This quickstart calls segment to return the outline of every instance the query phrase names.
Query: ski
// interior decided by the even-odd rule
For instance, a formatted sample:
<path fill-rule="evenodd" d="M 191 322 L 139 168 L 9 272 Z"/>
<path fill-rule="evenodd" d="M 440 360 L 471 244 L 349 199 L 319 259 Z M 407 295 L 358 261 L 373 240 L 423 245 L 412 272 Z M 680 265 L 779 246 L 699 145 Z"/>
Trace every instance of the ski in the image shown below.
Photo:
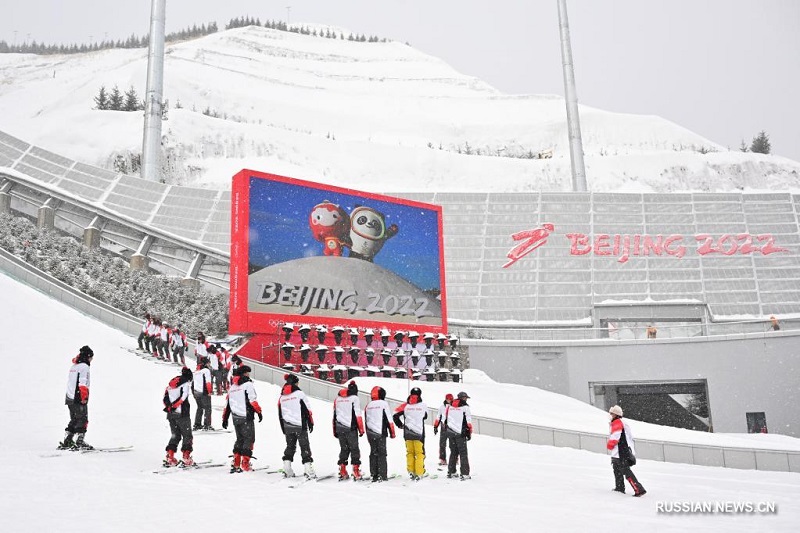
<path fill-rule="evenodd" d="M 298 488 L 311 481 L 318 482 L 324 481 L 336 477 L 336 474 L 329 474 L 323 476 L 311 478 L 305 476 L 299 477 L 298 475 L 299 481 L 292 484 L 288 485 L 289 488 Z"/>
<path fill-rule="evenodd" d="M 207 461 L 196 462 L 190 466 L 183 465 L 181 462 L 178 466 L 166 467 L 166 466 L 159 470 L 153 471 L 154 474 L 165 474 L 183 471 L 196 470 L 208 468 L 215 468 L 224 466 L 228 463 L 219 462 L 215 463 L 209 460 Z"/>
<path fill-rule="evenodd" d="M 388 476 L 386 480 L 372 482 L 373 481 L 371 477 L 364 477 L 362 481 L 366 481 L 370 482 L 368 486 L 372 486 L 376 484 L 377 483 L 386 482 L 394 480 L 401 479 L 401 475 L 399 474 L 392 474 Z"/>
<path fill-rule="evenodd" d="M 159 357 L 155 357 L 152 353 L 138 350 L 138 349 L 126 347 L 121 347 L 121 348 L 145 360 L 154 362 L 158 364 L 167 365 L 171 365 L 184 366 L 180 363 L 174 362 L 170 360 L 166 360 Z"/>
<path fill-rule="evenodd" d="M 196 430 L 192 429 L 193 436 L 209 434 L 230 434 L 234 432 L 231 430 L 218 429 L 208 430 L 201 430 L 203 429 Z"/>
<path fill-rule="evenodd" d="M 121 446 L 119 447 L 110 447 L 86 449 L 57 449 L 57 451 L 49 454 L 43 454 L 39 457 L 46 458 L 61 457 L 69 455 L 73 455 L 91 453 L 111 453 L 129 451 L 133 449 L 133 446 Z"/>
<path fill-rule="evenodd" d="M 104 453 L 111 453 L 129 451 L 133 449 L 132 445 L 128 446 L 110 447 L 97 447 L 90 449 L 79 449 L 78 451 L 81 453 L 91 453 L 95 452 Z"/>

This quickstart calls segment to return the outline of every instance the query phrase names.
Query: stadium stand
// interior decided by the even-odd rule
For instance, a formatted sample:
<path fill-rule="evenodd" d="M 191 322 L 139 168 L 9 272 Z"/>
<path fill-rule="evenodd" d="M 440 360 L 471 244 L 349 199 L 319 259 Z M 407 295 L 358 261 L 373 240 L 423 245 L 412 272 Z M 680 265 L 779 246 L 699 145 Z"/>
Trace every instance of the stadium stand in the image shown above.
<path fill-rule="evenodd" d="M 599 310 L 621 304 L 649 307 L 648 318 L 657 317 L 659 306 L 703 307 L 701 320 L 709 326 L 726 321 L 766 320 L 770 315 L 789 316 L 800 314 L 800 196 L 787 193 L 697 193 L 663 194 L 525 192 L 521 193 L 398 193 L 394 196 L 442 205 L 449 319 L 451 327 L 476 329 L 493 338 L 535 338 L 548 327 L 547 338 L 583 338 L 601 336 L 613 317 Z M 0 132 L 0 196 L 7 195 L 8 209 L 45 221 L 44 213 L 52 212 L 53 226 L 86 239 L 89 229 L 100 232 L 99 245 L 128 259 L 146 258 L 144 265 L 165 274 L 178 275 L 222 292 L 228 289 L 231 192 L 154 183 L 71 160 Z M 595 253 L 572 255 L 569 234 L 589 235 L 681 235 L 686 254 L 680 257 L 664 253 L 632 256 L 625 261 Z M 504 269 L 514 233 L 539 227 L 547 222 L 555 226 L 545 245 Z M 741 235 L 771 235 L 780 253 L 763 254 L 767 240 L 751 242 L 755 249 L 745 254 Z M 706 233 L 719 251 L 703 255 L 698 250 Z M 695 310 L 682 317 L 697 320 Z"/>

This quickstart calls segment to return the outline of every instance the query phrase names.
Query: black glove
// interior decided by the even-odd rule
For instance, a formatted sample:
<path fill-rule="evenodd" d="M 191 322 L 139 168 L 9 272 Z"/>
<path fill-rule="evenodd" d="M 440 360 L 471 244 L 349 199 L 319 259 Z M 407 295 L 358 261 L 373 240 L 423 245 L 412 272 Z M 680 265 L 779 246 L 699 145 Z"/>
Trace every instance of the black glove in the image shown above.
<path fill-rule="evenodd" d="M 308 423 L 308 432 L 311 433 L 312 433 L 314 428 L 314 424 L 312 423 Z"/>
<path fill-rule="evenodd" d="M 259 423 L 261 423 L 263 419 L 263 416 L 261 412 L 256 412 L 256 414 L 258 418 Z"/>
<path fill-rule="evenodd" d="M 222 423 L 222 427 L 223 429 L 227 429 L 228 427 L 228 420 L 226 419 L 224 419 Z"/>
<path fill-rule="evenodd" d="M 469 430 L 466 434 L 466 439 L 467 441 L 471 440 L 472 432 L 470 431 Z"/>
<path fill-rule="evenodd" d="M 438 432 L 438 426 L 434 426 L 433 431 L 433 432 L 435 436 Z"/>

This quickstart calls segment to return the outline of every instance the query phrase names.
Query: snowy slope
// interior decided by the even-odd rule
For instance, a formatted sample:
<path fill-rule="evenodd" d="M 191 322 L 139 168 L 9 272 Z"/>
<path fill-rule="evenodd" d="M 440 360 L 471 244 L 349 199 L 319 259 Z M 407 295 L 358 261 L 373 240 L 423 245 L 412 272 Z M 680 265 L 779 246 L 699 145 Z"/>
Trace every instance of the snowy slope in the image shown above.
<path fill-rule="evenodd" d="M 255 27 L 235 29 L 167 46 L 164 95 L 170 102 L 169 120 L 164 123 L 164 146 L 171 154 L 176 181 L 228 188 L 232 174 L 245 167 L 361 189 L 391 191 L 486 191 L 490 183 L 494 190 L 569 190 L 569 159 L 563 98 L 549 95 L 504 95 L 481 80 L 460 74 L 440 60 L 400 43 L 363 43 L 320 38 Z M 93 99 L 101 86 L 135 87 L 140 96 L 145 90 L 147 50 L 106 50 L 66 57 L 0 54 L 0 130 L 80 161 L 109 167 L 115 154 L 141 151 L 143 114 L 93 110 Z M 800 164 L 783 158 L 731 151 L 660 117 L 621 114 L 581 107 L 581 121 L 590 189 L 639 191 L 800 189 Z M 536 160 L 493 156 L 499 154 L 535 153 L 553 149 L 553 159 Z M 219 118 L 202 115 L 205 109 L 215 112 Z"/>
<path fill-rule="evenodd" d="M 379 529 L 389 533 L 422 529 L 433 532 L 538 531 L 585 531 L 616 524 L 663 532 L 682 532 L 689 528 L 711 532 L 794 531 L 800 517 L 800 485 L 797 474 L 737 470 L 641 461 L 635 471 L 649 492 L 642 500 L 610 492 L 612 477 L 607 456 L 569 449 L 535 446 L 477 436 L 469 444 L 474 477 L 470 482 L 431 479 L 413 485 L 397 480 L 380 485 L 325 482 L 290 491 L 286 482 L 262 473 L 231 475 L 220 468 L 158 476 L 150 472 L 158 468 L 169 433 L 160 402 L 166 382 L 177 373 L 177 368 L 146 361 L 122 349 L 135 341 L 0 274 L 0 323 L 6 341 L 0 351 L 5 361 L 15 361 L 4 384 L 0 415 L 6 431 L 0 442 L 0 511 L 3 532 L 53 531 L 82 532 L 165 530 L 211 531 L 272 528 L 330 532 Z M 134 444 L 132 452 L 113 454 L 72 454 L 48 459 L 68 419 L 62 396 L 72 355 L 86 342 L 94 348 L 88 441 L 96 445 Z M 673 516 L 656 513 L 657 502 L 775 502 L 778 514 L 730 516 L 707 515 Z M 259 400 L 266 411 L 265 421 L 257 425 L 256 464 L 278 465 L 283 445 L 274 409 L 278 387 L 256 382 Z M 338 447 L 330 432 L 331 404 L 312 400 L 317 426 L 311 440 L 318 473 L 334 472 Z M 195 437 L 195 458 L 225 461 L 233 441 L 230 434 L 200 434 Z M 466 382 L 475 414 L 484 414 L 484 406 L 498 405 L 508 390 L 508 385 Z M 538 390 L 537 405 L 575 419 L 578 408 Z M 402 440 L 395 439 L 389 446 L 389 472 L 404 472 Z M 429 437 L 427 467 L 434 470 L 435 439 Z M 423 384 L 432 401 L 439 392 Z M 219 424 L 219 411 L 215 409 L 213 422 Z M 596 422 L 583 429 L 596 432 Z M 13 340 L 24 342 L 23 351 Z M 362 440 L 362 453 L 369 446 Z"/>

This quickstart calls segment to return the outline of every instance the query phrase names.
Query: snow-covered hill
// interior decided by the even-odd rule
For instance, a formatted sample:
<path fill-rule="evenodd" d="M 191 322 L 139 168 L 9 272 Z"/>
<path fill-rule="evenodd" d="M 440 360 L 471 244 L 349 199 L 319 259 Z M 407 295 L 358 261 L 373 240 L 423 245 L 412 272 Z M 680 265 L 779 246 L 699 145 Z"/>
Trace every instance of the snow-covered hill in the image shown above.
<path fill-rule="evenodd" d="M 228 30 L 199 39 L 167 45 L 164 94 L 171 108 L 163 129 L 165 150 L 170 154 L 171 181 L 227 188 L 234 173 L 244 167 L 361 189 L 387 191 L 477 191 L 570 190 L 570 179 L 564 99 L 549 95 L 504 95 L 481 80 L 460 74 L 441 61 L 398 42 L 368 43 L 321 38 L 256 27 Z M 147 50 L 107 50 L 67 56 L 0 55 L 0 130 L 80 161 L 110 167 L 115 155 L 141 152 L 143 114 L 94 110 L 93 98 L 102 86 L 145 91 Z M 800 163 L 778 157 L 732 151 L 660 117 L 618 114 L 582 106 L 581 119 L 589 185 L 592 190 L 661 191 L 800 190 Z M 552 150 L 553 159 L 530 159 L 526 156 Z"/>

